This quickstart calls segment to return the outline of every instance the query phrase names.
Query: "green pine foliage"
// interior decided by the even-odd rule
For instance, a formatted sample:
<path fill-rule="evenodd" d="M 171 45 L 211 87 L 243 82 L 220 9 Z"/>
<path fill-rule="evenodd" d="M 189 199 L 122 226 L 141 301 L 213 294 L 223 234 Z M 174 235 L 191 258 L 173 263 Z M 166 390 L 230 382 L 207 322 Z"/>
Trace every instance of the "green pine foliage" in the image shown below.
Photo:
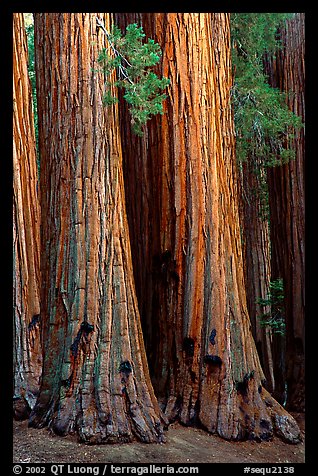
<path fill-rule="evenodd" d="M 264 72 L 263 61 L 265 54 L 274 54 L 281 45 L 276 31 L 291 14 L 263 13 L 233 13 L 231 17 L 232 57 L 234 72 L 234 84 L 232 90 L 234 116 L 237 138 L 237 156 L 239 161 L 247 160 L 252 156 L 262 157 L 263 166 L 272 166 L 284 164 L 293 157 L 293 151 L 289 150 L 286 140 L 287 135 L 290 137 L 294 128 L 301 127 L 301 119 L 288 109 L 286 102 L 286 95 L 278 89 L 271 87 Z"/>
<path fill-rule="evenodd" d="M 128 103 L 131 116 L 132 129 L 138 135 L 142 136 L 142 126 L 150 119 L 152 115 L 163 114 L 163 102 L 166 96 L 162 91 L 169 85 L 169 79 L 165 78 L 159 78 L 153 69 L 160 60 L 161 56 L 160 46 L 151 39 L 146 42 L 144 41 L 145 35 L 142 28 L 135 24 L 129 24 L 126 29 L 126 33 L 123 35 L 118 27 L 113 25 L 110 34 L 105 29 L 104 31 L 107 36 L 109 46 L 100 52 L 98 59 L 106 78 L 105 84 L 106 88 L 104 99 L 104 104 L 109 105 L 117 102 L 117 98 L 113 96 L 111 91 L 112 85 L 124 89 L 124 98 Z M 116 71 L 116 77 L 115 82 L 112 81 L 114 71 Z"/>
<path fill-rule="evenodd" d="M 292 14 L 264 13 L 232 13 L 231 17 L 232 59 L 234 78 L 234 83 L 232 89 L 232 99 L 236 136 L 236 154 L 239 165 L 248 160 L 259 178 L 259 189 L 255 191 L 259 196 L 261 203 L 260 218 L 269 220 L 268 192 L 267 187 L 266 168 L 281 165 L 295 158 L 295 152 L 290 146 L 290 141 L 296 129 L 302 127 L 301 119 L 288 109 L 286 102 L 286 94 L 278 89 L 271 87 L 264 72 L 263 63 L 265 55 L 273 55 L 281 46 L 278 30 Z"/>
<path fill-rule="evenodd" d="M 279 278 L 269 283 L 269 293 L 265 299 L 257 299 L 256 302 L 258 304 L 263 308 L 270 307 L 270 311 L 257 316 L 260 320 L 261 326 L 266 327 L 270 327 L 273 333 L 283 335 L 285 334 L 285 329 L 284 304 L 284 286 L 282 278 Z"/>

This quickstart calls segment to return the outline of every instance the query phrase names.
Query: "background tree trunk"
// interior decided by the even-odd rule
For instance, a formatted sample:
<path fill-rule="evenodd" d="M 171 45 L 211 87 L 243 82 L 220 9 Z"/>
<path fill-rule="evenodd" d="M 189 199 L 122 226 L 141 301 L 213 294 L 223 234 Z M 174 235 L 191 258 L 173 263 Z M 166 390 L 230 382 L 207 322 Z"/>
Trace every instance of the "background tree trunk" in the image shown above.
<path fill-rule="evenodd" d="M 237 184 L 234 151 L 234 136 L 230 102 L 231 72 L 229 14 L 169 14 L 119 14 L 117 20 L 121 26 L 142 21 L 146 35 L 158 41 L 163 50 L 161 73 L 170 79 L 164 117 L 153 117 L 142 141 L 129 134 L 129 117 L 123 107 L 123 148 L 125 152 L 126 192 L 130 202 L 128 210 L 138 297 L 143 314 L 143 321 L 155 389 L 170 421 L 177 418 L 184 424 L 200 423 L 208 430 L 228 439 L 254 438 L 267 440 L 275 430 L 288 441 L 297 442 L 300 434 L 295 421 L 270 396 L 261 384 L 264 378 L 252 336 L 246 302 L 238 211 Z"/>
<path fill-rule="evenodd" d="M 39 141 L 41 154 L 42 226 L 42 283 L 44 367 L 40 394 L 30 420 L 32 426 L 40 427 L 49 424 L 56 433 L 63 435 L 76 430 L 81 440 L 90 443 L 129 441 L 136 437 L 145 442 L 162 441 L 162 433 L 159 406 L 154 395 L 148 371 L 134 285 L 122 173 L 122 154 L 119 130 L 117 107 L 113 106 L 106 109 L 102 106 L 103 76 L 96 71 L 98 54 L 105 45 L 105 34 L 96 26 L 96 14 L 41 14 L 35 14 L 35 36 L 39 123 Z M 102 21 L 109 30 L 110 14 L 98 14 Z"/>
<path fill-rule="evenodd" d="M 266 171 L 258 158 L 251 156 L 244 163 L 239 165 L 239 177 L 241 196 L 240 204 L 242 243 L 243 252 L 244 274 L 246 288 L 247 306 L 251 322 L 253 335 L 266 380 L 266 387 L 271 394 L 275 389 L 275 383 L 272 353 L 272 341 L 273 337 L 269 326 L 263 327 L 260 321 L 261 315 L 270 311 L 269 306 L 262 307 L 256 302 L 259 298 L 266 299 L 269 292 L 269 286 L 271 274 L 270 259 L 270 248 L 269 229 L 266 206 L 262 197 L 263 182 Z"/>
<path fill-rule="evenodd" d="M 13 278 L 14 344 L 14 417 L 20 419 L 27 418 L 34 405 L 38 391 L 42 362 L 40 332 L 41 321 L 40 316 L 40 209 L 37 191 L 37 175 L 35 133 L 34 128 L 31 87 L 27 67 L 28 57 L 26 36 L 23 17 L 23 13 L 15 13 L 13 17 L 13 191 L 14 195 L 13 206 L 13 227 L 14 249 L 13 263 L 14 269 Z"/>
<path fill-rule="evenodd" d="M 268 175 L 269 179 L 271 226 L 272 260 L 272 279 L 283 278 L 285 295 L 286 333 L 286 356 L 281 356 L 282 345 L 276 347 L 275 359 L 279 362 L 283 358 L 286 362 L 286 379 L 284 373 L 284 360 L 277 370 L 279 380 L 283 381 L 287 379 L 287 405 L 289 409 L 297 411 L 304 411 L 305 405 L 305 396 L 304 392 L 305 380 L 305 298 L 304 291 L 305 269 L 305 253 L 304 249 L 305 227 L 304 179 L 305 147 L 305 139 L 304 128 L 295 132 L 291 131 L 296 135 L 287 138 L 288 143 L 296 152 L 295 160 L 269 171 Z M 268 59 L 265 65 L 272 86 L 287 92 L 287 101 L 291 110 L 305 121 L 305 104 L 304 89 L 305 79 L 304 58 L 305 50 L 304 23 L 304 13 L 297 13 L 287 23 L 285 28 L 280 31 L 283 49 L 277 52 L 274 58 Z"/>

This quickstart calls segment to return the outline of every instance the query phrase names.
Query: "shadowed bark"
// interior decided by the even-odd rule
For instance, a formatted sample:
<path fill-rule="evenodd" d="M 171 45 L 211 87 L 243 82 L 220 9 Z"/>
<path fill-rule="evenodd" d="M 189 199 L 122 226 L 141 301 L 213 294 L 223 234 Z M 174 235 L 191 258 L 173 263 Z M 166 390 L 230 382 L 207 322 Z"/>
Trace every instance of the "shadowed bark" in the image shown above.
<path fill-rule="evenodd" d="M 149 376 L 134 285 L 122 173 L 122 155 L 117 108 L 113 106 L 106 109 L 102 106 L 103 76 L 96 71 L 98 53 L 105 44 L 105 35 L 96 27 L 96 14 L 48 14 L 40 13 L 35 15 L 35 32 L 40 148 L 41 153 L 42 227 L 42 300 L 44 364 L 40 394 L 30 419 L 30 425 L 36 427 L 48 425 L 57 433 L 62 435 L 77 431 L 81 441 L 89 443 L 127 442 L 135 438 L 145 442 L 157 442 L 163 439 L 159 407 L 153 391 Z M 102 21 L 109 28 L 110 14 L 99 14 Z"/>
<path fill-rule="evenodd" d="M 32 96 L 27 67 L 28 57 L 26 36 L 23 17 L 23 13 L 15 13 L 13 17 L 13 192 L 14 196 L 13 205 L 13 235 L 14 243 L 13 266 L 13 299 L 14 321 L 14 400 L 13 407 L 14 417 L 18 419 L 26 419 L 34 405 L 38 393 L 42 362 L 40 332 L 41 321 L 40 314 L 40 210 L 37 192 L 37 176 L 35 136 L 33 119 Z"/>
<path fill-rule="evenodd" d="M 304 290 L 305 272 L 305 200 L 304 177 L 305 155 L 305 132 L 303 128 L 294 132 L 294 137 L 287 137 L 287 145 L 296 151 L 295 159 L 286 164 L 269 171 L 270 211 L 271 219 L 272 265 L 272 279 L 283 278 L 284 283 L 286 326 L 286 355 L 281 355 L 282 346 L 280 341 L 276 348 L 275 359 L 280 365 L 275 369 L 280 381 L 287 381 L 287 405 L 289 409 L 296 411 L 304 411 L 305 407 L 305 294 Z M 290 109 L 305 122 L 305 93 L 304 89 L 305 79 L 305 15 L 297 12 L 287 23 L 285 28 L 280 31 L 283 48 L 275 54 L 275 58 L 268 59 L 265 65 L 271 85 L 279 88 L 287 93 L 287 102 Z M 286 376 L 284 361 L 286 361 Z M 280 388 L 281 394 L 285 388 Z"/>
<path fill-rule="evenodd" d="M 253 335 L 266 380 L 266 388 L 272 393 L 275 389 L 275 381 L 272 352 L 273 336 L 270 327 L 261 325 L 260 316 L 264 313 L 270 312 L 270 306 L 260 306 L 257 301 L 259 298 L 266 299 L 269 292 L 270 276 L 271 278 L 270 252 L 269 226 L 261 196 L 262 176 L 267 173 L 260 161 L 254 156 L 249 156 L 247 161 L 239 165 L 239 186 L 241 195 L 240 208 L 242 243 L 244 270 L 244 276 L 246 288 L 247 306 L 251 322 Z"/>
<path fill-rule="evenodd" d="M 267 440 L 275 432 L 289 442 L 299 442 L 300 432 L 295 420 L 262 387 L 264 377 L 252 336 L 246 301 L 238 211 L 238 197 L 234 150 L 234 135 L 230 104 L 231 70 L 229 24 L 229 14 L 132 14 L 117 15 L 117 21 L 123 27 L 130 23 L 142 23 L 145 33 L 159 43 L 163 51 L 161 73 L 170 79 L 164 116 L 151 119 L 142 140 L 131 135 L 129 128 L 130 118 L 126 108 L 122 108 L 123 125 L 122 133 L 125 156 L 125 179 L 135 276 L 154 388 L 169 420 L 177 419 L 184 424 L 201 424 L 209 431 L 228 439 L 254 438 Z"/>

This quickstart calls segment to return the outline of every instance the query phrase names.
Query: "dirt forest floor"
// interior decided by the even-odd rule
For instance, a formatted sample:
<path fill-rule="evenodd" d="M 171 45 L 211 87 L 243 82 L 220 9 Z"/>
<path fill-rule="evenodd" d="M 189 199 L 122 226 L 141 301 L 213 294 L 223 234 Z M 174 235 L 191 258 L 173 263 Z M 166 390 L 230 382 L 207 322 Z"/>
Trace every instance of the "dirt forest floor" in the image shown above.
<path fill-rule="evenodd" d="M 178 424 L 172 424 L 166 433 L 166 444 L 146 444 L 138 443 L 90 446 L 79 443 L 75 437 L 60 437 L 52 435 L 47 429 L 36 429 L 28 428 L 27 422 L 13 421 L 13 462 L 36 463 L 164 463 L 249 463 L 305 463 L 305 423 L 304 414 L 293 414 L 302 431 L 303 441 L 296 445 L 287 444 L 276 438 L 269 442 L 258 443 L 254 441 L 230 442 L 201 430 L 182 426 Z"/>

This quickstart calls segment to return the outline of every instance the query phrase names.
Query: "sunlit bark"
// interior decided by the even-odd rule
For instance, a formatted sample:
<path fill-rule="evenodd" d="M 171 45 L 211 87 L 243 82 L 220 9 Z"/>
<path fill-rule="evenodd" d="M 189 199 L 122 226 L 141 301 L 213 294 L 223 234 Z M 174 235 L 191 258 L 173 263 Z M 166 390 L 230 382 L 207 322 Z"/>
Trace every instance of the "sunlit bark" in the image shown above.
<path fill-rule="evenodd" d="M 35 14 L 35 37 L 41 165 L 42 235 L 42 301 L 44 361 L 42 385 L 36 405 L 31 415 L 30 424 L 37 427 L 48 425 L 57 433 L 62 435 L 76 431 L 83 442 L 94 443 L 123 442 L 137 438 L 145 442 L 154 442 L 163 440 L 159 407 L 153 391 L 148 371 L 134 285 L 122 173 L 122 156 L 117 109 L 114 105 L 106 109 L 102 105 L 104 76 L 96 72 L 98 52 L 106 45 L 105 35 L 97 26 L 95 13 L 61 14 Z M 109 28 L 110 14 L 99 14 L 101 21 Z"/>
<path fill-rule="evenodd" d="M 146 35 L 158 41 L 163 51 L 161 73 L 170 79 L 164 117 L 156 116 L 149 124 L 142 140 L 136 139 L 129 131 L 129 116 L 123 106 L 122 138 L 124 142 L 126 190 L 135 275 L 154 387 L 169 420 L 177 419 L 185 424 L 201 424 L 209 431 L 228 439 L 256 438 L 269 439 L 275 431 L 288 441 L 298 442 L 299 430 L 293 418 L 275 402 L 262 385 L 264 377 L 252 336 L 246 301 L 239 221 L 233 124 L 230 103 L 231 72 L 229 14 L 168 13 L 164 14 L 121 14 L 116 17 L 123 28 L 127 23 L 142 22 Z"/>
<path fill-rule="evenodd" d="M 37 189 L 37 179 L 36 150 L 32 103 L 31 85 L 29 80 L 27 67 L 28 57 L 26 36 L 22 13 L 15 13 L 13 17 L 13 198 L 13 232 L 14 244 L 13 267 L 14 350 L 14 417 L 20 419 L 27 418 L 30 411 L 34 406 L 39 386 L 42 358 L 41 354 L 40 331 L 41 322 L 40 313 L 40 210 Z"/>

